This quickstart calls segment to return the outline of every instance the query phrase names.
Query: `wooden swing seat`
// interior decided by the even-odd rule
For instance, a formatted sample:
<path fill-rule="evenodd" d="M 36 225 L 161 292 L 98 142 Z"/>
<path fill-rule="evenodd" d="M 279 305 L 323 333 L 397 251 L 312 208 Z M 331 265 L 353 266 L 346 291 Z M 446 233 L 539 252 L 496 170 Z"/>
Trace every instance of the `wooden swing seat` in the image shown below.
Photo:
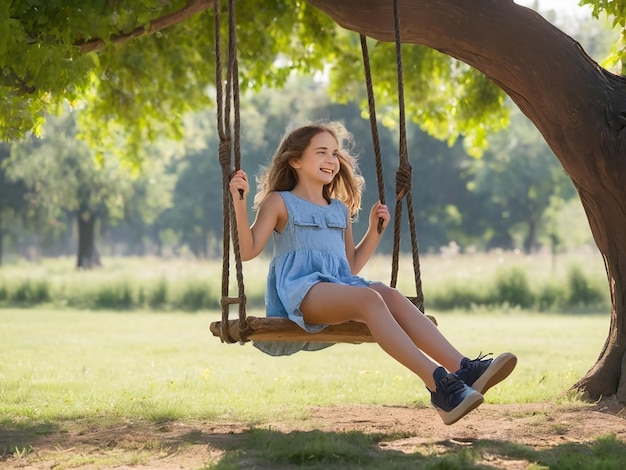
<path fill-rule="evenodd" d="M 364 322 L 350 321 L 334 325 L 330 325 L 318 333 L 308 333 L 291 320 L 279 317 L 266 317 L 246 316 L 246 327 L 242 336 L 239 326 L 239 319 L 228 320 L 228 333 L 232 339 L 238 342 L 261 341 L 302 342 L 345 343 L 351 343 L 355 344 L 375 342 L 368 327 Z M 213 336 L 221 337 L 221 321 L 217 321 L 210 324 L 210 330 Z M 438 325 L 436 318 L 430 315 L 426 315 L 434 324 Z M 408 299 L 414 301 L 413 297 Z"/>
<path fill-rule="evenodd" d="M 366 324 L 361 322 L 351 321 L 335 325 L 330 325 L 318 333 L 308 333 L 291 320 L 278 317 L 266 317 L 246 316 L 247 327 L 244 335 L 240 335 L 239 320 L 228 320 L 228 331 L 231 337 L 238 342 L 259 341 L 302 342 L 347 343 L 356 343 L 375 342 Z M 210 330 L 215 337 L 221 337 L 221 321 L 217 321 L 210 324 Z"/>

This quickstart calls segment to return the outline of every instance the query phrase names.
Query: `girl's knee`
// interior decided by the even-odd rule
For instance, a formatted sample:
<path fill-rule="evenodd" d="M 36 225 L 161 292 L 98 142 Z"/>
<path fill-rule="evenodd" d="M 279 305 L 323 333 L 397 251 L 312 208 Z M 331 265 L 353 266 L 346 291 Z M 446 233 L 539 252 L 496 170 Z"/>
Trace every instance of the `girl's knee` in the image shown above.
<path fill-rule="evenodd" d="M 356 307 L 360 314 L 361 320 L 367 321 L 367 318 L 371 315 L 379 315 L 383 311 L 388 311 L 386 303 L 382 295 L 376 290 L 369 288 L 365 288 L 359 293 Z"/>
<path fill-rule="evenodd" d="M 383 283 L 371 283 L 371 289 L 374 290 L 381 295 L 381 297 L 387 301 L 399 298 L 403 296 L 400 291 Z"/>
<path fill-rule="evenodd" d="M 385 304 L 384 296 L 380 292 L 375 289 L 367 287 L 363 290 L 361 298 L 362 303 L 373 306 L 378 307 Z"/>

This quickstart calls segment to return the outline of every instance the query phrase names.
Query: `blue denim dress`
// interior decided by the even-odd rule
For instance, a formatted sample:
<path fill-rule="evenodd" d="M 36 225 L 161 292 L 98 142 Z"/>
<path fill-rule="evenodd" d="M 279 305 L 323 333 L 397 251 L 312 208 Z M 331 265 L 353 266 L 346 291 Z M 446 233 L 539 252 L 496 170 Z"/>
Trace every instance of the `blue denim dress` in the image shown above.
<path fill-rule="evenodd" d="M 319 206 L 297 196 L 288 191 L 278 192 L 283 199 L 288 213 L 288 221 L 281 233 L 273 232 L 273 252 L 268 275 L 265 298 L 267 316 L 288 318 L 308 332 L 316 333 L 326 328 L 327 324 L 311 324 L 304 321 L 300 306 L 302 301 L 312 286 L 320 282 L 328 282 L 367 287 L 372 282 L 353 275 L 346 257 L 344 237 L 348 222 L 348 209 L 340 200 L 332 199 L 329 205 Z M 333 343 L 307 342 L 287 342 L 257 341 L 252 343 L 262 351 L 271 355 L 289 355 L 302 350 L 315 351 L 329 346 Z"/>

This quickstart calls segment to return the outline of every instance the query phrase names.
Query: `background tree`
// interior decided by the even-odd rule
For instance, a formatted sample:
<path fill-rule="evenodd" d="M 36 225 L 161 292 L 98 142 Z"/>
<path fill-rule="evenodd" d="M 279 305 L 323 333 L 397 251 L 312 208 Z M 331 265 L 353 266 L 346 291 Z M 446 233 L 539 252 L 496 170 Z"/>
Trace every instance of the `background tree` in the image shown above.
<path fill-rule="evenodd" d="M 195 114 L 185 123 L 184 151 L 179 152 L 170 165 L 169 172 L 176 178 L 172 198 L 172 205 L 158 217 L 158 225 L 162 228 L 168 227 L 170 234 L 175 234 L 179 245 L 187 245 L 195 257 L 206 258 L 218 247 L 220 248 L 222 208 L 221 202 L 221 171 L 216 156 L 218 139 L 215 129 L 215 112 L 204 112 Z"/>
<path fill-rule="evenodd" d="M 516 231 L 522 233 L 523 238 L 521 245 L 526 253 L 531 253 L 539 247 L 539 237 L 543 223 L 542 216 L 555 197 L 565 201 L 575 196 L 575 189 L 556 158 L 544 142 L 536 139 L 535 130 L 527 119 L 518 112 L 512 112 L 510 132 L 501 132 L 490 139 L 489 149 L 481 159 L 475 162 L 475 174 L 472 186 L 477 193 L 490 202 L 482 206 L 489 211 L 493 211 L 488 219 L 492 225 L 502 230 L 499 235 L 513 240 Z"/>
<path fill-rule="evenodd" d="M 10 145 L 4 143 L 0 145 L 0 265 L 2 265 L 5 239 L 10 236 L 15 241 L 19 232 L 19 228 L 22 224 L 22 220 L 20 216 L 26 212 L 28 207 L 26 197 L 26 185 L 21 181 L 13 181 L 6 173 L 5 168 L 10 156 Z"/>
<path fill-rule="evenodd" d="M 28 188 L 28 199 L 44 216 L 38 219 L 53 227 L 64 223 L 66 211 L 73 214 L 77 229 L 77 267 L 88 269 L 101 263 L 95 241 L 99 224 L 114 224 L 124 216 L 125 212 L 141 210 L 138 196 L 134 198 L 132 208 L 127 204 L 139 186 L 133 186 L 133 175 L 112 158 L 98 163 L 93 152 L 84 142 L 76 140 L 75 115 L 67 114 L 61 118 L 49 119 L 45 129 L 45 139 L 30 138 L 15 144 L 12 153 L 12 161 L 8 169 L 10 176 L 24 182 Z M 164 189 L 167 195 L 169 189 L 166 185 L 159 187 L 154 183 L 154 190 L 149 184 L 142 187 L 143 199 L 151 201 L 147 206 L 158 206 L 163 197 L 155 196 Z M 146 164 L 145 178 L 156 180 L 154 172 L 148 170 L 156 165 L 154 161 Z"/>
<path fill-rule="evenodd" d="M 123 206 L 121 211 L 116 210 L 113 217 L 107 217 L 103 219 L 102 233 L 109 246 L 121 248 L 118 254 L 140 256 L 150 254 L 154 245 L 159 245 L 160 241 L 157 222 L 163 211 L 172 207 L 172 192 L 178 176 L 169 172 L 169 168 L 175 158 L 177 147 L 174 142 L 159 138 L 155 143 L 146 146 L 146 154 L 150 156 L 143 163 L 141 169 L 124 167 L 119 169 L 124 175 L 121 179 L 121 188 L 129 187 L 122 195 L 124 200 L 117 202 Z M 115 189 L 116 181 L 112 180 L 112 189 Z"/>
<path fill-rule="evenodd" d="M 65 209 L 74 213 L 78 229 L 78 242 L 77 267 L 89 268 L 100 263 L 95 244 L 96 222 L 105 216 L 105 208 L 102 197 L 107 178 L 97 164 L 90 149 L 83 143 L 75 140 L 75 124 L 73 115 L 68 115 L 63 119 L 50 119 L 46 127 L 49 137 L 42 140 L 30 139 L 15 145 L 13 155 L 16 163 L 10 167 L 12 178 L 19 178 L 28 184 L 30 198 L 33 204 L 46 213 L 46 219 L 52 222 L 62 218 Z"/>

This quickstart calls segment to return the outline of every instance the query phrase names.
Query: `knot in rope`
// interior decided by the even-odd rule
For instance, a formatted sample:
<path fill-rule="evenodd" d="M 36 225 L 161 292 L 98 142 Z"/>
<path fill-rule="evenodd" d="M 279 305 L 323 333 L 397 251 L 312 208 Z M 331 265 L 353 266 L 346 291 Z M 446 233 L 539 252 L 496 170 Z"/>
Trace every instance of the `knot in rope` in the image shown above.
<path fill-rule="evenodd" d="M 218 152 L 218 156 L 219 162 L 222 167 L 230 168 L 231 162 L 231 147 L 232 149 L 231 140 L 229 137 L 225 137 L 220 140 Z"/>
<path fill-rule="evenodd" d="M 401 166 L 396 173 L 396 200 L 398 201 L 402 199 L 411 192 L 412 178 L 412 168 L 410 164 L 405 166 Z"/>

